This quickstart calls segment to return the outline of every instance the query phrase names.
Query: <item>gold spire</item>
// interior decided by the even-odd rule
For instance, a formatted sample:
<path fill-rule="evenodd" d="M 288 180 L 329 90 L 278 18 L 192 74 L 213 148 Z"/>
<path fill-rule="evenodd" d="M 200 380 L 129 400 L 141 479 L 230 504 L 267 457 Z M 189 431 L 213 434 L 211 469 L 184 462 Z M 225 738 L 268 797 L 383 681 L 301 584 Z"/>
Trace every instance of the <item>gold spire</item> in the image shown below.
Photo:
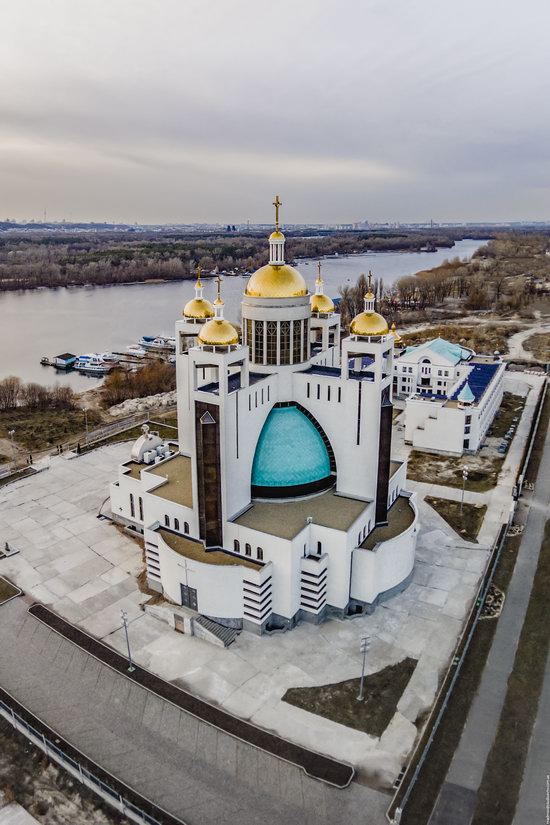
<path fill-rule="evenodd" d="M 279 209 L 282 205 L 282 203 L 279 198 L 279 195 L 277 194 L 273 203 L 273 204 L 275 208 L 275 222 L 276 230 L 279 230 Z"/>
<path fill-rule="evenodd" d="M 375 297 L 373 292 L 372 283 L 372 274 L 371 270 L 369 270 L 368 279 L 368 286 L 367 293 L 365 296 L 366 299 L 371 300 Z"/>
<path fill-rule="evenodd" d="M 217 296 L 214 303 L 217 306 L 222 306 L 225 304 L 224 303 L 221 297 L 221 286 L 222 280 L 218 273 L 215 279 L 217 286 Z"/>
<path fill-rule="evenodd" d="M 316 280 L 316 284 L 321 284 L 322 286 L 323 281 L 321 275 L 321 262 L 319 261 L 317 266 L 318 268 L 318 276 Z"/>
<path fill-rule="evenodd" d="M 202 283 L 201 279 L 202 269 L 200 263 L 197 266 L 197 279 L 196 286 L 200 288 L 202 288 Z"/>

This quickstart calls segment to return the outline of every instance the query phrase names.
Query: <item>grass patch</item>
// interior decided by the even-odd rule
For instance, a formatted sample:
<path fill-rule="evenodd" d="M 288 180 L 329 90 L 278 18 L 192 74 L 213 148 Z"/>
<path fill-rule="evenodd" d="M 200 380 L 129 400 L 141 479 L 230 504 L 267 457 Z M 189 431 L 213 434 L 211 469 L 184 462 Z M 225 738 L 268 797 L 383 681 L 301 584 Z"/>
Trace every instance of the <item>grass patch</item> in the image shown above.
<path fill-rule="evenodd" d="M 520 419 L 526 402 L 526 397 L 523 397 L 505 391 L 501 405 L 498 410 L 488 432 L 488 436 L 499 438 L 503 438 L 512 424 L 514 418 Z"/>
<path fill-rule="evenodd" d="M 0 604 L 4 603 L 4 602 L 20 593 L 20 590 L 8 581 L 2 577 L 0 577 Z"/>
<path fill-rule="evenodd" d="M 507 341 L 510 336 L 520 331 L 522 327 L 518 324 L 499 325 L 495 324 L 481 324 L 474 326 L 465 326 L 457 324 L 450 324 L 446 325 L 432 326 L 426 329 L 402 335 L 404 342 L 408 345 L 416 345 L 435 338 L 440 337 L 474 350 L 478 353 L 492 353 L 496 350 L 507 353 L 508 347 Z"/>
<path fill-rule="evenodd" d="M 490 751 L 477 797 L 474 825 L 484 825 L 489 822 L 495 825 L 507 825 L 513 820 L 518 798 L 533 725 L 536 720 L 539 698 L 543 682 L 550 641 L 550 624 L 548 620 L 548 602 L 550 594 L 550 521 L 547 521 L 531 595 L 519 641 L 513 669 L 509 678 L 506 696 L 496 736 Z"/>
<path fill-rule="evenodd" d="M 536 333 L 524 342 L 524 348 L 533 354 L 536 359 L 542 362 L 546 363 L 550 361 L 550 333 Z"/>
<path fill-rule="evenodd" d="M 413 449 L 409 457 L 407 471 L 407 477 L 415 481 L 424 482 L 429 481 L 441 485 L 462 488 L 463 482 L 462 473 L 463 467 L 467 466 L 469 473 L 465 489 L 476 492 L 483 492 L 493 489 L 496 485 L 503 462 L 503 458 L 493 458 L 479 454 L 465 457 L 458 458 L 421 452 Z"/>
<path fill-rule="evenodd" d="M 435 497 L 427 496 L 424 500 L 443 517 L 456 533 L 466 540 L 472 542 L 477 542 L 477 537 L 487 510 L 486 505 L 479 505 L 464 503 L 461 513 L 460 502 Z"/>
<path fill-rule="evenodd" d="M 402 817 L 402 825 L 427 825 L 440 789 L 445 779 L 454 754 L 458 746 L 471 704 L 477 692 L 483 669 L 490 650 L 497 623 L 496 621 L 485 621 L 478 624 L 456 684 L 446 709 L 443 720 L 436 733 L 435 738 L 422 767 L 420 777 L 412 791 Z M 505 591 L 512 576 L 521 539 L 520 535 L 506 539 L 493 580 L 500 589 Z"/>
<path fill-rule="evenodd" d="M 0 411 L 0 438 L 9 438 L 8 431 L 14 428 L 15 432 L 14 437 L 17 445 L 21 448 L 30 452 L 48 448 L 66 441 L 73 435 L 83 433 L 85 429 L 85 418 L 83 410 L 78 409 L 72 410 L 30 410 L 22 408 L 12 410 Z M 88 425 L 91 429 L 102 421 L 101 414 L 95 410 L 88 410 Z"/>
<path fill-rule="evenodd" d="M 317 687 L 289 688 L 282 699 L 290 704 L 351 728 L 368 733 L 373 736 L 380 737 L 388 726 L 395 712 L 397 704 L 413 673 L 417 662 L 411 658 L 406 658 L 397 664 L 388 666 L 377 672 L 365 677 L 363 702 L 356 701 L 360 686 L 360 678 Z"/>

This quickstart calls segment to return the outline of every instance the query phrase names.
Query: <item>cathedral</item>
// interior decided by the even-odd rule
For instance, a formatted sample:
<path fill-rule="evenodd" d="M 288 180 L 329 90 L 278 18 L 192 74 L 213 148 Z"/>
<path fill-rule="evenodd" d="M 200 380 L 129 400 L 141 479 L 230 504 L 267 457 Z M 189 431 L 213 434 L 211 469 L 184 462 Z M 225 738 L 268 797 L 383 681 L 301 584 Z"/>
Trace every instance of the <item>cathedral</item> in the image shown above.
<path fill-rule="evenodd" d="M 147 428 L 133 446 L 130 460 L 123 464 L 110 490 L 112 519 L 143 535 L 148 585 L 169 600 L 221 624 L 260 633 L 293 628 L 300 620 L 318 623 L 331 616 L 345 618 L 372 611 L 377 604 L 405 588 L 412 577 L 419 520 L 413 494 L 406 491 L 406 463 L 391 459 L 394 333 L 376 309 L 370 280 L 363 311 L 352 320 L 348 336 L 341 339 L 340 317 L 331 298 L 324 293 L 321 266 L 312 294 L 299 270 L 285 262 L 285 237 L 279 226 L 280 200 L 275 198 L 275 228 L 269 238 L 269 262 L 250 276 L 242 298 L 242 332 L 225 318 L 220 279 L 214 304 L 205 299 L 199 271 L 194 296 L 176 323 L 178 442 L 166 442 Z"/>

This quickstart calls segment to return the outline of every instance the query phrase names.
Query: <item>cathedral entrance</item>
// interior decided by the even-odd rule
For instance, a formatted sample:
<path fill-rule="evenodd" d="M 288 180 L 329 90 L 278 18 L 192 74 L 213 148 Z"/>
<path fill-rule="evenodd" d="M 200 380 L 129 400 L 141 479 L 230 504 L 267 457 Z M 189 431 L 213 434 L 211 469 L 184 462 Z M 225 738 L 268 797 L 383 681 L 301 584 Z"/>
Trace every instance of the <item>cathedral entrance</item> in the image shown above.
<path fill-rule="evenodd" d="M 197 589 L 181 584 L 181 595 L 182 605 L 191 609 L 195 611 L 198 611 Z"/>

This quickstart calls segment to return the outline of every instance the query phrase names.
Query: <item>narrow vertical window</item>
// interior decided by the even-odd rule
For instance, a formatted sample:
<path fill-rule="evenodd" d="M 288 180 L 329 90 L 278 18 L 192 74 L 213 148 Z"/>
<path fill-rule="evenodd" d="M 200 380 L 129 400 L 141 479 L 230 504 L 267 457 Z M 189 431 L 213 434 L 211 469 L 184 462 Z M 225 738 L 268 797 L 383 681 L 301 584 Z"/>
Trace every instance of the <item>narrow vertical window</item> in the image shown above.
<path fill-rule="evenodd" d="M 262 561 L 263 559 L 263 549 L 260 547 L 258 547 L 257 550 L 257 560 Z"/>
<path fill-rule="evenodd" d="M 321 555 L 322 553 L 322 543 L 323 542 L 319 541 L 317 543 L 317 555 Z"/>
<path fill-rule="evenodd" d="M 189 529 L 189 523 L 185 521 L 184 524 L 184 532 L 187 534 L 189 534 L 190 530 Z"/>
<path fill-rule="evenodd" d="M 135 510 L 134 495 L 130 493 L 130 509 L 131 517 L 134 518 L 135 516 Z"/>
<path fill-rule="evenodd" d="M 141 521 L 143 521 L 144 517 L 143 512 L 143 501 L 142 497 L 138 497 L 139 512 L 139 516 Z"/>
<path fill-rule="evenodd" d="M 235 539 L 234 542 L 234 552 L 239 553 L 240 553 L 240 544 L 239 540 Z"/>
<path fill-rule="evenodd" d="M 245 546 L 245 555 L 247 556 L 251 556 L 251 545 L 248 543 L 246 543 Z"/>
<path fill-rule="evenodd" d="M 179 532 L 180 527 L 179 524 L 179 519 L 175 518 L 174 521 L 174 529 Z"/>
<path fill-rule="evenodd" d="M 164 518 L 165 525 L 166 527 L 170 527 L 170 520 L 168 515 L 165 515 Z"/>

